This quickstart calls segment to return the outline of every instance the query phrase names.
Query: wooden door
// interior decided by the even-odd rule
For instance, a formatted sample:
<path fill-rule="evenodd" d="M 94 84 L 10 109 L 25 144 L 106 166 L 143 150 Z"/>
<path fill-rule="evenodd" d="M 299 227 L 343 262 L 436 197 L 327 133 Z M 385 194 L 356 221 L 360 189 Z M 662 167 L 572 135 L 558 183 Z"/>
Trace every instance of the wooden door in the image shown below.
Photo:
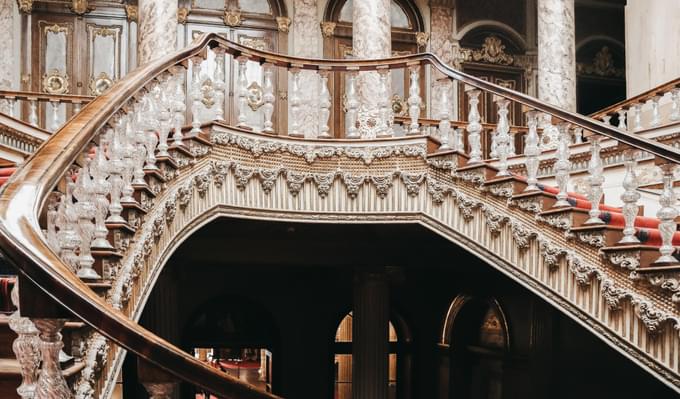
<path fill-rule="evenodd" d="M 32 36 L 35 44 L 31 54 L 31 83 L 30 90 L 57 95 L 63 94 L 100 95 L 127 72 L 128 54 L 137 48 L 127 46 L 129 25 L 122 13 L 119 17 L 90 15 L 81 18 L 74 15 L 44 11 L 33 13 Z M 61 105 L 58 114 L 62 124 L 72 113 L 71 106 Z M 40 118 L 47 118 L 48 105 L 42 105 L 40 111 Z"/>

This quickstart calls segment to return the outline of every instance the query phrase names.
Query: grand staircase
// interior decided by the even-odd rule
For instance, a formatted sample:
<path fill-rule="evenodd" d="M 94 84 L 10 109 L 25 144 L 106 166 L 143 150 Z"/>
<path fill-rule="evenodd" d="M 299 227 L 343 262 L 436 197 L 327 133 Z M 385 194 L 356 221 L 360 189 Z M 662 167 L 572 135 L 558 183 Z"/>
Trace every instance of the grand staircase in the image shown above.
<path fill-rule="evenodd" d="M 633 132 L 553 107 L 535 99 L 455 71 L 429 53 L 381 60 L 309 60 L 258 51 L 209 34 L 183 50 L 137 69 L 79 111 L 28 158 L 9 162 L 0 172 L 0 245 L 3 261 L 17 271 L 19 288 L 12 291 L 19 310 L 0 319 L 0 392 L 10 399 L 21 382 L 20 393 L 35 392 L 37 397 L 109 398 L 127 350 L 138 355 L 146 390 L 159 395 L 180 379 L 226 398 L 275 398 L 211 368 L 136 323 L 160 272 L 178 244 L 206 222 L 222 216 L 317 223 L 419 223 L 464 248 L 558 308 L 666 384 L 680 391 L 679 265 L 674 245 L 680 245 L 673 175 L 680 157 L 673 138 L 653 130 Z M 407 68 L 410 80 L 407 116 L 392 118 L 386 96 L 373 120 L 361 120 L 355 86 L 358 74 Z M 421 118 L 420 70 L 433 68 L 451 81 L 467 84 L 470 109 L 466 121 L 450 121 L 446 112 L 433 121 Z M 329 125 L 331 109 L 328 81 L 332 74 L 347 74 L 347 132 L 333 132 Z M 658 163 L 661 171 L 655 217 L 640 206 L 638 169 Z M 300 81 L 311 77 L 320 83 L 317 131 L 304 131 Z M 233 59 L 238 68 L 234 117 L 224 118 L 224 62 Z M 264 80 L 261 113 L 253 115 L 249 106 L 247 68 L 263 68 Z M 481 91 L 498 95 L 499 123 L 493 126 L 482 125 L 477 105 Z M 275 94 L 288 84 L 274 78 L 289 72 L 289 131 L 273 132 L 274 121 L 285 113 Z M 521 103 L 527 111 L 527 128 L 509 126 L 508 103 Z M 480 135 L 484 128 L 495 130 L 493 158 L 483 160 Z M 571 192 L 570 176 L 586 171 L 586 193 Z M 523 153 L 514 154 L 511 134 L 525 134 Z M 603 199 L 611 186 L 619 188 L 620 196 Z M 214 67 L 204 62 L 209 51 L 216 55 Z M 18 333 L 15 355 L 7 349 Z M 204 76 L 211 75 L 211 86 L 206 88 Z M 386 94 L 385 78 L 377 91 Z M 671 122 L 678 99 L 672 100 Z"/>

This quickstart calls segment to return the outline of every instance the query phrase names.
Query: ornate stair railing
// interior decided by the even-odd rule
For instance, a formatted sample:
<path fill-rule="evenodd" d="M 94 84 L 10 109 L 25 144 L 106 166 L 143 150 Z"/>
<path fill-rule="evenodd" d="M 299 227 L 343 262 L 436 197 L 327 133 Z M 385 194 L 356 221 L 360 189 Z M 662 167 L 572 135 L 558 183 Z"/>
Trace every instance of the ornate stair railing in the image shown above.
<path fill-rule="evenodd" d="M 95 97 L 82 95 L 40 93 L 36 92 L 0 90 L 0 112 L 9 115 L 9 116 L 26 122 L 32 126 L 37 127 L 53 132 L 57 130 L 72 116 L 80 112 L 83 106 L 91 101 Z"/>
<path fill-rule="evenodd" d="M 615 124 L 618 128 L 634 132 L 657 128 L 676 123 L 680 120 L 680 78 L 677 78 L 630 98 L 605 108 L 590 115 L 590 117 L 609 123 Z"/>
<path fill-rule="evenodd" d="M 177 210 L 175 201 L 156 201 L 163 196 L 178 196 L 190 201 L 194 188 L 201 194 L 212 179 L 219 185 L 234 167 L 241 187 L 257 172 L 241 169 L 228 162 L 210 164 L 211 174 L 198 174 L 212 145 L 204 130 L 227 126 L 235 135 L 212 139 L 217 144 L 236 144 L 257 156 L 269 152 L 284 152 L 303 157 L 308 163 L 319 157 L 343 156 L 362 159 L 367 166 L 377 157 L 430 156 L 432 164 L 444 165 L 435 158 L 443 156 L 456 180 L 478 184 L 561 229 L 581 228 L 580 236 L 597 235 L 607 228 L 600 209 L 603 181 L 599 139 L 605 137 L 630 146 L 622 209 L 616 208 L 624 220 L 619 238 L 600 250 L 607 254 L 636 251 L 639 264 L 632 268 L 636 278 L 648 274 L 665 290 L 680 298 L 680 287 L 667 277 L 677 271 L 677 262 L 673 256 L 673 236 L 676 229 L 672 174 L 680 158 L 678 150 L 626 132 L 589 118 L 553 107 L 530 97 L 451 69 L 430 53 L 379 60 L 314 60 L 291 57 L 250 49 L 213 34 L 204 36 L 188 48 L 138 68 L 84 108 L 52 136 L 7 183 L 0 195 L 0 245 L 3 255 L 19 270 L 21 291 L 36 287 L 69 312 L 57 318 L 22 294 L 20 312 L 32 318 L 41 335 L 43 368 L 36 387 L 69 394 L 58 370 L 60 318 L 71 314 L 93 327 L 101 335 L 169 373 L 223 397 L 250 398 L 274 397 L 219 373 L 136 324 L 132 319 L 139 311 L 138 303 L 155 279 L 144 263 L 163 239 L 164 225 Z M 422 139 L 421 124 L 433 124 L 420 118 L 419 68 L 432 67 L 449 79 L 468 84 L 469 113 L 464 135 L 452 128 L 448 112 L 440 112 L 435 141 L 424 139 L 422 152 L 406 145 L 393 150 L 400 139 L 391 137 L 403 133 L 406 139 Z M 634 160 L 639 150 L 656 157 L 663 170 L 664 188 L 657 223 L 660 245 L 651 249 L 641 244 L 634 233 L 638 214 Z M 578 198 L 569 192 L 570 146 L 583 132 L 591 147 L 587 198 Z M 386 71 L 403 68 L 410 77 L 408 121 L 393 120 L 387 101 Z M 497 96 L 498 120 L 492 142 L 494 168 L 481 155 L 479 97 L 482 90 Z M 318 122 L 315 132 L 302 129 L 301 76 L 311 73 L 319 83 Z M 285 143 L 275 140 L 272 117 L 280 117 L 273 79 L 289 74 L 291 83 L 289 90 L 290 126 Z M 329 125 L 332 104 L 327 84 L 331 74 L 339 74 L 345 82 L 345 115 L 345 132 L 335 132 Z M 542 144 L 554 146 L 557 188 L 553 194 L 541 189 L 536 180 Z M 526 178 L 513 175 L 508 170 L 515 130 L 526 135 L 523 148 Z M 366 110 L 356 93 L 356 83 L 371 73 L 379 97 L 374 108 Z M 226 59 L 233 59 L 238 76 L 233 105 L 225 102 L 224 75 Z M 512 128 L 507 118 L 511 101 L 526 107 L 528 129 Z M 340 171 L 334 171 L 325 177 L 291 174 L 287 184 L 296 190 L 310 178 L 324 187 L 332 183 Z M 262 68 L 264 80 L 261 99 L 249 90 L 248 68 Z M 646 325 L 658 328 L 655 319 L 676 320 L 675 316 L 650 314 L 649 303 L 636 300 Z M 404 171 L 397 171 L 412 196 L 422 182 Z M 78 388 L 84 398 L 107 389 L 88 380 Z M 454 195 L 465 215 L 479 206 L 461 193 Z M 342 176 L 351 198 L 366 180 Z M 662 365 L 664 378 L 677 378 L 677 365 Z M 564 254 L 540 241 L 552 262 Z M 257 171 L 269 184 L 283 172 Z M 376 178 L 380 199 L 392 181 Z M 659 308 L 672 309 L 672 297 L 658 296 Z M 442 191 L 430 180 L 434 203 L 440 203 Z M 175 183 L 190 176 L 191 186 L 175 188 Z M 582 271 L 571 257 L 570 265 L 586 277 L 596 272 Z M 261 101 L 261 113 L 254 115 L 250 103 Z M 452 184 L 450 173 L 437 176 L 441 183 Z M 364 144 L 374 150 L 361 152 L 351 143 Z M 121 258 L 131 267 L 121 278 Z M 45 388 L 39 379 L 63 382 Z M 262 148 L 251 135 L 261 136 L 266 145 Z M 149 227 L 141 238 L 136 230 L 143 225 Z M 146 285 L 134 284 L 142 274 Z M 183 129 L 184 122 L 191 120 L 191 128 Z M 110 348 L 108 353 L 113 356 L 120 352 Z M 209 79 L 200 71 L 207 67 Z M 332 134 L 342 140 L 328 140 Z M 140 252 L 127 251 L 132 245 Z M 406 125 L 400 133 L 395 126 Z M 178 190 L 168 194 L 168 186 Z"/>

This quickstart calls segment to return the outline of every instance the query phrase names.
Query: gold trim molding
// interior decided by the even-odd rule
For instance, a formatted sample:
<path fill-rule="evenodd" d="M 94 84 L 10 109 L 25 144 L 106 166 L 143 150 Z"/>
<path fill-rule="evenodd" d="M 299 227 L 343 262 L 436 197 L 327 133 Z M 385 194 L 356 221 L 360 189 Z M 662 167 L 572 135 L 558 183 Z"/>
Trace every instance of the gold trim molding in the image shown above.
<path fill-rule="evenodd" d="M 242 19 L 240 10 L 225 10 L 224 13 L 223 17 L 224 23 L 228 26 L 233 27 L 237 27 L 241 25 L 243 21 Z"/>
<path fill-rule="evenodd" d="M 180 7 L 177 11 L 177 19 L 179 24 L 186 24 L 188 17 L 188 16 L 190 12 L 188 8 L 184 7 Z"/>
<path fill-rule="evenodd" d="M 138 20 L 138 7 L 135 5 L 125 5 L 126 17 L 129 23 L 130 22 L 137 22 Z"/>
<path fill-rule="evenodd" d="M 329 38 L 333 36 L 336 27 L 336 23 L 334 22 L 328 21 L 324 21 L 320 23 L 320 25 L 322 34 L 325 38 Z"/>
<path fill-rule="evenodd" d="M 18 7 L 20 12 L 27 14 L 31 14 L 33 7 L 33 0 L 17 0 Z"/>
<path fill-rule="evenodd" d="M 277 26 L 279 31 L 283 33 L 288 33 L 291 22 L 290 18 L 286 17 L 276 17 Z"/>
<path fill-rule="evenodd" d="M 459 53 L 459 58 L 461 62 L 480 62 L 499 65 L 512 65 L 514 61 L 514 57 L 512 55 L 505 52 L 506 47 L 502 42 L 500 38 L 494 35 L 490 35 L 485 38 L 481 49 L 460 48 Z"/>

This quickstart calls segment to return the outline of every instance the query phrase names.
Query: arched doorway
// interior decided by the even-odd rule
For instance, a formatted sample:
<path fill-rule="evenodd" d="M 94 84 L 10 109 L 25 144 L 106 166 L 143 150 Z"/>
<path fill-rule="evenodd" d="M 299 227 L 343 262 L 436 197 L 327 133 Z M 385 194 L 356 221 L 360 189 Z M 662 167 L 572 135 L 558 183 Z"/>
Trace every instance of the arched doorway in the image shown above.
<path fill-rule="evenodd" d="M 409 332 L 405 323 L 398 315 L 392 314 L 389 326 L 389 340 L 388 399 L 403 399 L 410 398 L 410 353 L 409 348 L 411 340 Z M 334 348 L 334 380 L 333 399 L 352 399 L 352 328 L 353 316 L 351 311 L 343 317 L 339 324 L 335 333 Z"/>
<path fill-rule="evenodd" d="M 258 303 L 243 297 L 230 295 L 212 299 L 199 307 L 186 324 L 183 334 L 183 346 L 197 358 L 208 363 L 216 369 L 250 384 L 262 391 L 273 392 L 274 357 L 278 344 L 278 330 L 270 312 Z M 198 390 L 191 397 L 208 398 L 209 393 Z"/>
<path fill-rule="evenodd" d="M 444 354 L 448 359 L 440 364 L 448 366 L 448 370 L 440 370 L 440 376 L 445 380 L 440 385 L 440 398 L 473 399 L 501 399 L 503 395 L 504 366 L 509 348 L 509 338 L 507 322 L 499 303 L 494 299 L 459 296 L 451 303 L 442 334 L 442 343 L 449 350 Z"/>
<path fill-rule="evenodd" d="M 343 59 L 352 57 L 352 20 L 353 0 L 331 0 L 326 7 L 322 24 L 322 31 L 324 38 L 324 58 Z M 391 0 L 391 43 L 393 56 L 413 54 L 424 50 L 425 41 L 418 41 L 419 34 L 423 35 L 425 30 L 422 16 L 415 4 L 408 0 Z M 345 78 L 344 74 L 335 74 L 329 88 L 333 96 L 333 108 L 330 120 L 333 120 L 333 131 L 335 137 L 343 137 L 345 132 L 344 109 Z M 396 115 L 407 115 L 406 99 L 409 87 L 409 75 L 404 69 L 396 69 L 391 71 L 391 89 L 392 107 Z M 425 94 L 425 85 L 424 72 L 421 68 L 420 92 Z"/>
<path fill-rule="evenodd" d="M 587 115 L 600 110 L 610 105 L 626 99 L 625 62 L 625 48 L 621 43 L 606 37 L 592 37 L 582 41 L 576 48 L 577 72 L 577 112 Z M 619 123 L 616 119 L 613 123 Z"/>

